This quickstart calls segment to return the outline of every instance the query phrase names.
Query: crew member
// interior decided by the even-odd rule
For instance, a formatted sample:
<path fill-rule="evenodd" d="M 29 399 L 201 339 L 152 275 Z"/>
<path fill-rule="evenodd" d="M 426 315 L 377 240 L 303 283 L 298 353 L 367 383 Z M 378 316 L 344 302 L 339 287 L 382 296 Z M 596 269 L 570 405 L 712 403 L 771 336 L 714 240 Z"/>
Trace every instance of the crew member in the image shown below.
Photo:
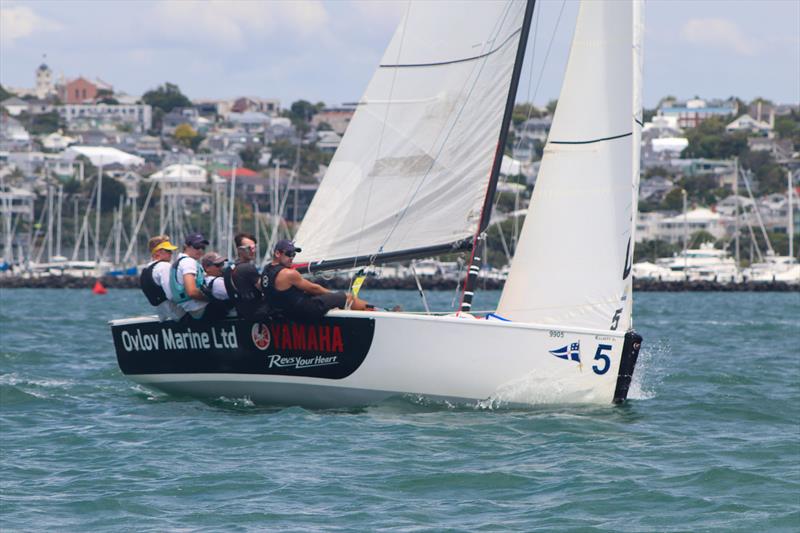
<path fill-rule="evenodd" d="M 264 297 L 261 285 L 261 277 L 253 262 L 241 263 L 236 269 L 226 268 L 223 272 L 224 281 L 227 292 L 236 309 L 237 315 L 250 320 L 263 321 L 273 318 L 277 315 L 276 310 L 272 308 Z"/>
<path fill-rule="evenodd" d="M 256 250 L 256 240 L 255 236 L 249 233 L 238 233 L 234 238 L 235 246 L 236 244 L 237 256 L 233 269 L 234 267 L 244 263 L 251 263 L 255 260 Z"/>
<path fill-rule="evenodd" d="M 302 251 L 289 240 L 280 240 L 274 247 L 272 262 L 264 268 L 261 279 L 262 289 L 267 300 L 271 306 L 282 311 L 292 318 L 311 321 L 320 319 L 332 308 L 346 308 L 356 310 L 374 310 L 374 307 L 352 295 L 341 292 L 332 292 L 320 285 L 304 279 L 299 272 L 291 268 L 295 253 Z"/>
<path fill-rule="evenodd" d="M 204 270 L 205 274 L 204 284 L 201 290 L 206 296 L 209 302 L 204 315 L 205 320 L 216 320 L 225 318 L 233 307 L 233 303 L 230 299 L 224 283 L 223 274 L 223 268 L 227 260 L 215 252 L 208 252 L 201 258 L 200 262 Z"/>
<path fill-rule="evenodd" d="M 171 300 L 171 293 L 169 279 L 170 274 L 172 254 L 177 247 L 171 244 L 167 235 L 159 235 L 151 238 L 147 243 L 153 260 L 145 266 L 140 276 L 140 286 L 151 305 L 155 306 L 160 321 L 173 320 L 178 320 L 184 316 L 186 312 Z"/>
<path fill-rule="evenodd" d="M 170 278 L 171 300 L 177 304 L 193 318 L 198 319 L 202 318 L 208 302 L 207 298 L 200 288 L 203 284 L 204 278 L 204 272 L 199 260 L 202 256 L 209 241 L 200 233 L 191 233 L 185 238 L 183 252 L 179 254 L 171 269 Z"/>

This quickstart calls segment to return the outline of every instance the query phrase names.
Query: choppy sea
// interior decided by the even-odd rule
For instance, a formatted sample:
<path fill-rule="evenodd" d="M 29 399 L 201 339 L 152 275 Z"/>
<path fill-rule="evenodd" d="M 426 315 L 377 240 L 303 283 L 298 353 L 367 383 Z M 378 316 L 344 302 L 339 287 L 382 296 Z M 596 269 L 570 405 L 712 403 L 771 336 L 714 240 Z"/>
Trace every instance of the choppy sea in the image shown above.
<path fill-rule="evenodd" d="M 526 409 L 433 403 L 407 396 L 364 409 L 318 411 L 257 407 L 243 398 L 220 398 L 209 402 L 166 396 L 129 382 L 118 370 L 107 320 L 150 311 L 139 291 L 117 289 L 99 297 L 86 290 L 1 290 L 0 294 L 0 531 L 361 531 L 384 530 L 415 531 L 800 531 L 800 295 L 796 293 L 647 293 L 635 295 L 635 326 L 645 339 L 629 402 L 622 406 L 532 406 Z M 363 293 L 375 303 L 421 309 L 416 292 L 374 291 Z M 427 293 L 432 308 L 448 309 L 452 293 Z M 492 308 L 500 294 L 486 291 L 477 295 L 476 308 Z"/>

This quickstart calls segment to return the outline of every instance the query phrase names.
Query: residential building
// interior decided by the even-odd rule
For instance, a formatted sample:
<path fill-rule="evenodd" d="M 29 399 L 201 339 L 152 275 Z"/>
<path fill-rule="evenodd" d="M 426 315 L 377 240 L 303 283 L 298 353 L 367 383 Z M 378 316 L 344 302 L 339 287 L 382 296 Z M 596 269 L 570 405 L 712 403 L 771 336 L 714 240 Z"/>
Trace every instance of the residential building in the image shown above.
<path fill-rule="evenodd" d="M 536 118 L 532 118 L 522 123 L 516 128 L 517 136 L 527 140 L 536 140 L 543 144 L 545 143 L 552 123 L 552 116 L 545 116 L 547 117 Z"/>
<path fill-rule="evenodd" d="M 265 99 L 254 97 L 241 97 L 236 99 L 230 107 L 230 112 L 237 113 L 255 112 L 262 113 L 272 116 L 277 116 L 280 108 L 280 101 L 277 99 Z"/>
<path fill-rule="evenodd" d="M 136 131 L 143 132 L 152 127 L 152 109 L 150 105 L 144 104 L 130 104 L 126 105 L 118 104 L 68 104 L 57 107 L 59 114 L 71 130 L 81 127 L 96 127 L 103 124 L 114 125 L 127 124 L 133 127 Z"/>
<path fill-rule="evenodd" d="M 736 132 L 745 132 L 749 134 L 767 137 L 772 135 L 773 128 L 771 124 L 766 122 L 754 119 L 749 114 L 745 114 L 730 122 L 725 128 L 727 133 Z"/>
<path fill-rule="evenodd" d="M 28 106 L 27 112 L 32 115 L 39 115 L 48 113 L 52 112 L 55 108 L 52 102 L 48 100 L 37 99 L 33 100 L 30 100 L 27 102 Z"/>
<path fill-rule="evenodd" d="M 328 153 L 335 153 L 343 137 L 334 131 L 319 131 L 317 134 L 318 138 L 316 143 L 317 147 L 321 152 Z"/>
<path fill-rule="evenodd" d="M 272 120 L 270 116 L 262 112 L 250 111 L 246 111 L 241 113 L 235 112 L 228 113 L 227 119 L 234 127 L 242 129 L 247 132 L 264 132 L 270 125 Z"/>
<path fill-rule="evenodd" d="M 11 97 L 0 102 L 0 107 L 6 110 L 7 113 L 12 116 L 18 116 L 22 113 L 28 111 L 28 102 L 19 98 L 15 97 Z"/>
<path fill-rule="evenodd" d="M 324 123 L 328 124 L 332 130 L 340 135 L 344 134 L 355 112 L 355 107 L 341 107 L 337 108 L 330 108 L 324 109 L 314 115 L 311 121 L 311 125 L 318 130 L 319 126 Z"/>
<path fill-rule="evenodd" d="M 731 100 L 720 102 L 710 102 L 710 106 L 705 100 L 699 99 L 694 99 L 683 103 L 671 101 L 664 102 L 658 111 L 658 116 L 671 117 L 676 117 L 678 128 L 694 128 L 704 121 L 712 117 L 727 117 L 737 114 L 738 108 L 735 100 Z"/>
<path fill-rule="evenodd" d="M 747 140 L 750 151 L 766 151 L 772 154 L 777 161 L 788 160 L 793 158 L 793 144 L 791 139 L 781 139 L 758 137 L 749 137 Z"/>
<path fill-rule="evenodd" d="M 138 167 L 144 164 L 144 159 L 140 157 L 124 152 L 116 148 L 100 146 L 71 146 L 64 151 L 63 155 L 64 159 L 73 160 L 80 155 L 86 157 L 96 166 L 103 166 L 117 163 L 126 168 L 134 167 Z"/>
<path fill-rule="evenodd" d="M 41 138 L 42 147 L 49 151 L 61 151 L 67 148 L 68 146 L 77 142 L 76 138 L 65 136 L 61 130 L 57 132 L 54 132 Z"/>
<path fill-rule="evenodd" d="M 197 130 L 199 126 L 198 122 L 200 117 L 197 109 L 193 108 L 177 108 L 164 115 L 162 122 L 162 135 L 174 135 L 175 129 L 182 124 L 187 124 L 195 130 Z"/>
<path fill-rule="evenodd" d="M 640 181 L 639 192 L 639 199 L 654 202 L 658 202 L 662 201 L 665 195 L 675 187 L 673 181 L 666 177 L 662 176 L 654 176 L 648 179 L 644 179 Z"/>

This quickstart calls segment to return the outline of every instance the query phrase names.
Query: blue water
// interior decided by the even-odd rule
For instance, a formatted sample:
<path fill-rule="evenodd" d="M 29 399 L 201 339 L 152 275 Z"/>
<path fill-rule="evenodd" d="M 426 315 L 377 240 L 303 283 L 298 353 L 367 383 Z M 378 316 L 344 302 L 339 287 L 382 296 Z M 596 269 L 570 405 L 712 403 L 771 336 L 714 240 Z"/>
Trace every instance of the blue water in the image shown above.
<path fill-rule="evenodd" d="M 621 407 L 542 406 L 520 409 L 451 406 L 402 397 L 379 406 L 345 411 L 256 408 L 245 399 L 229 398 L 205 402 L 154 393 L 126 380 L 118 370 L 106 320 L 149 311 L 138 291 L 111 290 L 107 296 L 94 296 L 87 290 L 5 290 L 0 293 L 0 528 L 4 531 L 163 531 L 170 530 L 211 531 L 367 531 L 376 529 L 454 531 L 800 531 L 800 295 L 781 293 L 644 293 L 635 296 L 635 326 L 646 339 L 629 402 Z M 374 291 L 365 295 L 380 304 L 420 308 L 419 296 L 412 292 Z M 427 293 L 434 308 L 450 306 L 452 293 Z M 499 294 L 482 292 L 475 307 L 491 308 Z"/>

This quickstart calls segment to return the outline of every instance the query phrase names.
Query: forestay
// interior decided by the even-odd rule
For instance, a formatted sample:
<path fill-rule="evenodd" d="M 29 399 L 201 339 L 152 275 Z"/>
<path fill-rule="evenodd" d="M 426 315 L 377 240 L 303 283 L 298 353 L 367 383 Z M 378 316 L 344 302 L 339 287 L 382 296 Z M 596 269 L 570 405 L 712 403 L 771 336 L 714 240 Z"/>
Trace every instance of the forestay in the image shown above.
<path fill-rule="evenodd" d="M 526 1 L 471 2 L 436 2 L 411 3 L 361 101 L 295 239 L 303 250 L 295 260 L 299 263 L 367 256 L 446 245 L 470 238 L 476 233 L 487 192 L 523 20 Z"/>
<path fill-rule="evenodd" d="M 599 329 L 626 329 L 630 326 L 631 286 L 630 268 L 633 252 L 633 228 L 638 187 L 641 114 L 641 2 L 581 2 L 566 74 L 529 209 L 512 265 L 498 308 L 500 314 L 513 320 Z"/>

